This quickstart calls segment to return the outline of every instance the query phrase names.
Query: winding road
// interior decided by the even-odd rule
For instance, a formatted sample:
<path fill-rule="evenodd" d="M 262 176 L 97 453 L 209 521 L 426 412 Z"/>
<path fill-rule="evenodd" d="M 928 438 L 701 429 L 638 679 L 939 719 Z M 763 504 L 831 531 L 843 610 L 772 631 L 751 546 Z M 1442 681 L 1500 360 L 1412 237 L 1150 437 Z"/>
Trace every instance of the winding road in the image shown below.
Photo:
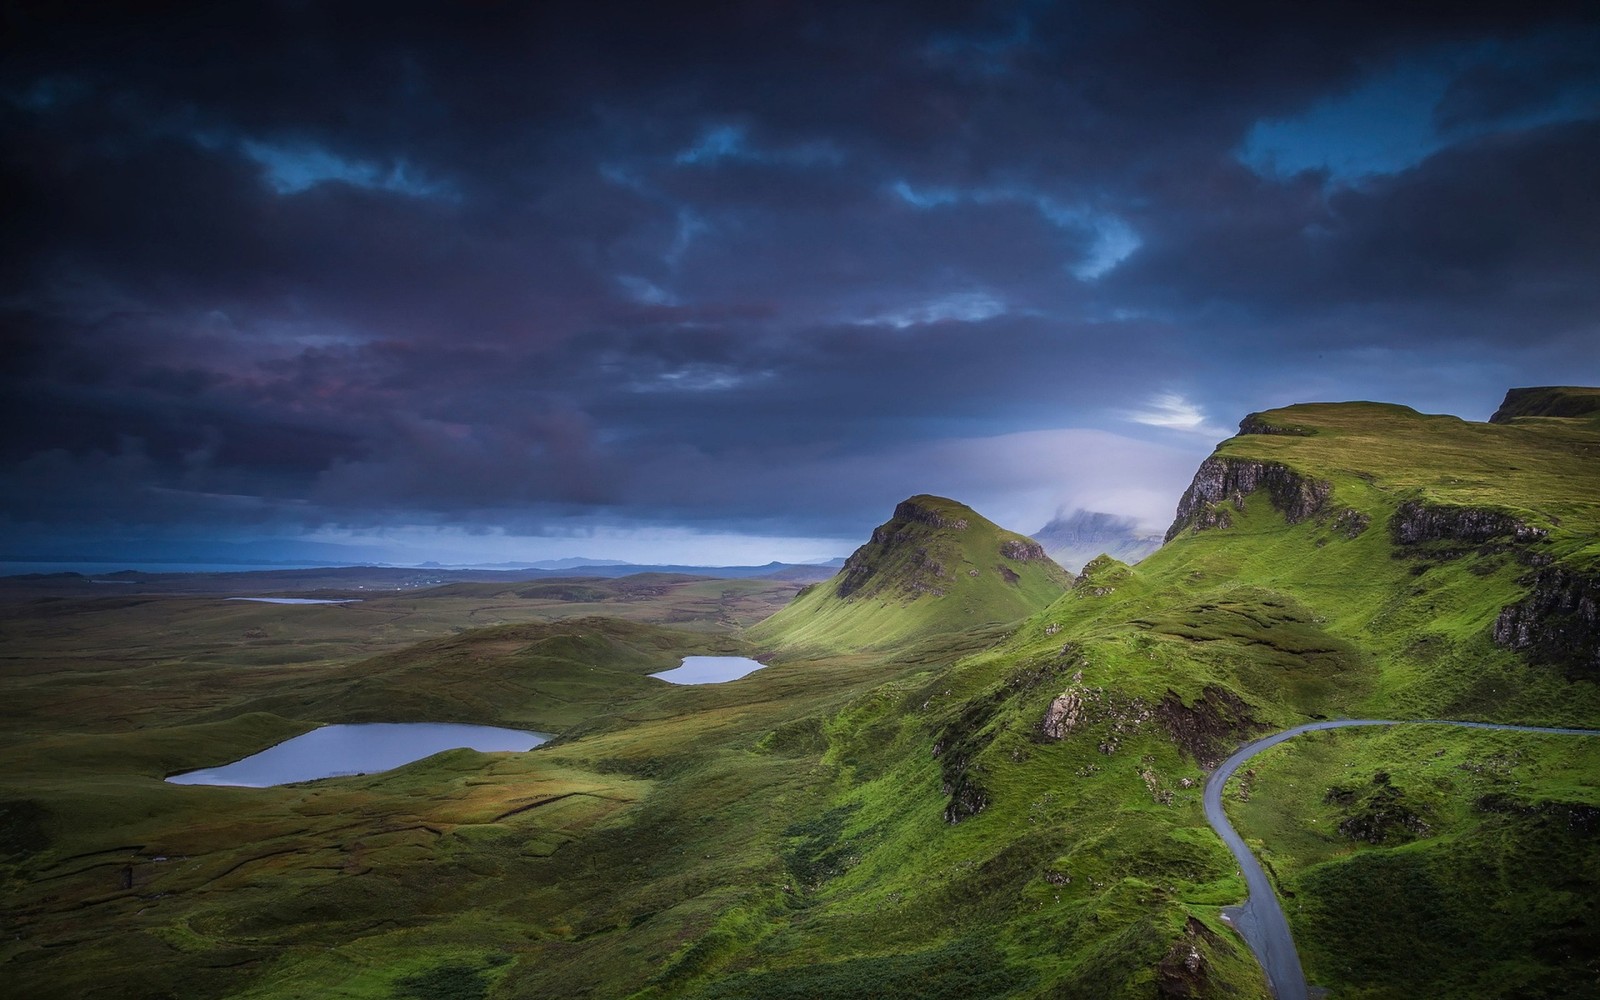
<path fill-rule="evenodd" d="M 1284 912 L 1261 865 L 1225 816 L 1221 795 L 1228 780 L 1243 763 L 1264 750 L 1306 732 L 1361 726 L 1438 725 L 1506 731 L 1564 735 L 1600 736 L 1600 730 L 1527 726 L 1446 720 L 1361 720 L 1325 720 L 1297 726 L 1246 744 L 1226 759 L 1206 780 L 1203 799 L 1206 818 L 1234 855 L 1247 882 L 1248 895 L 1244 904 L 1224 910 L 1224 916 L 1247 943 L 1261 965 L 1277 1000 L 1308 1000 L 1308 987 Z"/>

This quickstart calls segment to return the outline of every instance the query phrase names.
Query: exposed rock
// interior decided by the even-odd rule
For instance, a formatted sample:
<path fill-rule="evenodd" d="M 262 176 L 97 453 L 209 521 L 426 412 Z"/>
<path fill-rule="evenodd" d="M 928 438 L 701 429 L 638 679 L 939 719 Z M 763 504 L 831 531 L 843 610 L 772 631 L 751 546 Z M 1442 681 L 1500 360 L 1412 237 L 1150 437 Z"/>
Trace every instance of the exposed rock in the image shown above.
<path fill-rule="evenodd" d="M 1052 701 L 1045 714 L 1041 727 L 1043 735 L 1051 739 L 1060 740 L 1070 734 L 1082 720 L 1084 707 L 1083 694 L 1081 688 L 1074 687 L 1067 690 Z M 1074 677 L 1075 686 L 1081 679 L 1081 673 Z"/>
<path fill-rule="evenodd" d="M 1270 423 L 1262 413 L 1256 412 L 1247 415 L 1239 424 L 1239 434 L 1244 435 L 1267 435 L 1312 436 L 1317 432 L 1313 429 L 1297 426 L 1284 426 Z"/>
<path fill-rule="evenodd" d="M 1210 995 L 1209 984 L 1209 966 L 1201 947 L 1216 948 L 1220 943 L 1217 935 L 1193 916 L 1186 919 L 1184 935 L 1175 942 L 1167 954 L 1155 968 L 1159 996 L 1165 998 L 1196 998 Z"/>
<path fill-rule="evenodd" d="M 1479 798 L 1473 806 L 1483 812 L 1518 815 L 1528 817 L 1547 817 L 1575 834 L 1586 837 L 1600 835 L 1600 808 L 1589 804 L 1548 800 L 1529 802 L 1517 799 L 1503 793 L 1490 793 Z"/>
<path fill-rule="evenodd" d="M 953 787 L 946 785 L 946 792 L 952 796 L 944 811 L 944 818 L 947 823 L 953 825 L 980 812 L 988 806 L 990 800 L 987 790 L 972 782 L 963 780 Z"/>
<path fill-rule="evenodd" d="M 947 518 L 931 508 L 918 503 L 916 499 L 912 498 L 898 504 L 894 511 L 892 520 L 915 521 L 943 529 L 964 530 L 968 528 L 968 521 L 963 518 Z"/>
<path fill-rule="evenodd" d="M 942 790 L 950 798 L 943 813 L 946 823 L 955 824 L 980 812 L 990 803 L 989 793 L 980 782 L 984 767 L 976 762 L 976 757 L 993 742 L 994 734 L 990 724 L 1008 693 L 1003 689 L 969 700 L 962 708 L 960 714 L 943 728 L 934 741 L 933 756 L 941 760 Z"/>
<path fill-rule="evenodd" d="M 1576 675 L 1600 676 L 1600 577 L 1571 571 L 1559 566 L 1551 566 L 1539 570 L 1533 577 L 1529 594 L 1523 601 L 1504 607 L 1494 624 L 1493 637 L 1497 644 L 1525 654 L 1533 661 L 1560 667 Z"/>
<path fill-rule="evenodd" d="M 1180 696 L 1170 689 L 1155 709 L 1155 714 L 1179 748 L 1205 768 L 1216 767 L 1244 738 L 1268 728 L 1250 715 L 1250 706 L 1231 691 L 1218 685 L 1207 685 L 1192 707 L 1185 707 Z"/>
<path fill-rule="evenodd" d="M 1291 524 L 1302 522 L 1322 512 L 1331 494 L 1331 483 L 1306 477 L 1280 463 L 1213 455 L 1203 462 L 1179 503 L 1174 522 L 1164 537 L 1169 542 L 1187 528 L 1202 529 L 1231 525 L 1231 516 L 1216 510 L 1214 506 L 1228 500 L 1236 510 L 1243 510 L 1245 496 L 1265 488 L 1273 506 Z"/>
<path fill-rule="evenodd" d="M 1044 561 L 1049 558 L 1043 547 L 1036 542 L 1031 540 L 1018 538 L 1005 540 L 1000 546 L 1000 554 L 1007 559 L 1024 562 L 1035 561 Z"/>
<path fill-rule="evenodd" d="M 1331 524 L 1333 530 L 1348 539 L 1353 539 L 1364 533 L 1370 525 L 1371 519 L 1369 515 L 1347 507 L 1333 517 Z"/>
<path fill-rule="evenodd" d="M 1501 405 L 1489 419 L 1489 423 L 1506 424 L 1518 417 L 1544 416 L 1563 417 L 1580 417 L 1600 413 L 1600 391 L 1590 387 L 1549 386 L 1514 388 L 1508 391 Z"/>
<path fill-rule="evenodd" d="M 1375 845 L 1406 841 L 1429 833 L 1431 828 L 1424 818 L 1406 805 L 1404 791 L 1392 785 L 1389 773 L 1380 771 L 1375 774 L 1369 786 L 1362 789 L 1338 786 L 1329 789 L 1324 798 L 1325 803 L 1354 807 L 1355 811 L 1339 822 L 1338 831 L 1349 839 Z"/>
<path fill-rule="evenodd" d="M 1132 572 L 1128 566 L 1109 556 L 1103 554 L 1093 559 L 1083 567 L 1081 574 L 1073 581 L 1071 588 L 1074 592 L 1098 597 L 1108 595 L 1115 592 L 1116 586 L 1130 577 Z"/>
<path fill-rule="evenodd" d="M 1256 768 L 1248 768 L 1240 775 L 1236 785 L 1236 797 L 1239 802 L 1246 802 L 1250 801 L 1257 775 Z"/>
<path fill-rule="evenodd" d="M 1435 541 L 1453 541 L 1481 543 L 1499 539 L 1508 539 L 1525 544 L 1546 538 L 1547 531 L 1533 526 L 1503 511 L 1485 508 L 1425 504 L 1415 499 L 1401 504 L 1389 524 L 1392 539 L 1398 545 L 1412 545 Z"/>
<path fill-rule="evenodd" d="M 1071 685 L 1051 702 L 1040 724 L 1039 733 L 1043 739 L 1062 740 L 1077 731 L 1102 722 L 1108 723 L 1104 735 L 1097 743 L 1098 750 L 1105 755 L 1114 754 L 1124 738 L 1137 732 L 1151 719 L 1152 713 L 1147 703 L 1139 698 L 1128 698 L 1102 688 L 1083 686 L 1081 671 L 1074 674 Z"/>

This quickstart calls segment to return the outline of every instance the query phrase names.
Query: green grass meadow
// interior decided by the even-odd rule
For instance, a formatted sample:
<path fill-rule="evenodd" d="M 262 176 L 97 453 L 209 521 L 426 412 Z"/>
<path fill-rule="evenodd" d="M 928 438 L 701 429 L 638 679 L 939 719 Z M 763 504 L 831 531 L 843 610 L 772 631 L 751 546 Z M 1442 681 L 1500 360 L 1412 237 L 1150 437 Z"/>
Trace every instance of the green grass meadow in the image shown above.
<path fill-rule="evenodd" d="M 475 998 L 1265 997 L 1261 970 L 1219 914 L 1244 895 L 1232 858 L 1205 822 L 1199 797 L 1207 769 L 1250 737 L 1321 717 L 1452 718 L 1600 728 L 1597 679 L 1496 646 L 1492 625 L 1542 565 L 1585 572 L 1600 563 L 1600 427 L 1589 417 L 1529 416 L 1490 426 L 1364 402 L 1293 407 L 1259 416 L 1287 433 L 1242 435 L 1218 447 L 1223 458 L 1280 464 L 1329 487 L 1322 514 L 1290 524 L 1264 490 L 1224 503 L 1229 526 L 1184 532 L 1136 567 L 1098 559 L 1078 578 L 1001 555 L 1011 536 L 954 502 L 918 497 L 963 530 L 918 521 L 864 547 L 858 589 L 742 581 L 671 578 L 458 585 L 338 606 L 278 607 L 181 596 L 13 598 L 4 608 L 0 754 L 0 867 L 6 914 L 0 977 L 24 997 Z M 1278 879 L 1309 978 L 1335 998 L 1583 996 L 1600 982 L 1600 740 L 1411 727 L 1302 736 L 1260 757 L 1229 787 L 1229 811 Z M 529 754 L 444 753 L 389 772 L 258 790 L 168 785 L 165 775 L 236 759 L 325 722 L 474 721 L 556 734 Z M 1546 532 L 1532 541 L 1397 543 L 1388 526 L 1407 501 L 1498 510 Z M 727 684 L 680 688 L 648 677 L 690 652 L 760 656 L 769 668 Z"/>

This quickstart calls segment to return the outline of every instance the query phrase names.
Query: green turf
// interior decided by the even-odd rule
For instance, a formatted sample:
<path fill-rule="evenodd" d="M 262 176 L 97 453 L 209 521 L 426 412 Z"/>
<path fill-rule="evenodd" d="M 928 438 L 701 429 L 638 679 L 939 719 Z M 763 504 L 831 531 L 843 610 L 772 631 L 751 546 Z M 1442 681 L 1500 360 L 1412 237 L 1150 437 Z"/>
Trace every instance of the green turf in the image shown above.
<path fill-rule="evenodd" d="M 920 495 L 901 503 L 892 519 L 876 529 L 871 540 L 856 551 L 834 579 L 809 586 L 787 607 L 749 632 L 752 640 L 774 650 L 830 652 L 890 649 L 929 635 L 961 631 L 979 625 L 1009 622 L 1037 611 L 1061 594 L 1071 577 L 1047 556 L 1035 541 L 998 527 L 965 505 L 944 498 Z"/>
<path fill-rule="evenodd" d="M 1547 724 L 1600 725 L 1595 679 L 1495 644 L 1494 623 L 1541 571 L 1592 572 L 1600 542 L 1600 429 L 1591 417 L 1550 415 L 1560 392 L 1501 424 L 1474 424 L 1377 404 L 1319 404 L 1259 414 L 1258 425 L 1297 432 L 1241 435 L 1218 448 L 1223 459 L 1276 464 L 1325 487 L 1322 508 L 1290 523 L 1268 489 L 1219 503 L 1206 530 L 1187 529 L 1135 568 L 1099 559 L 1075 582 L 997 552 L 1009 535 L 948 502 L 920 497 L 946 525 L 911 518 L 866 547 L 850 594 L 824 583 L 754 629 L 771 584 L 666 580 L 457 586 L 341 608 L 234 608 L 186 597 L 11 604 L 6 618 L 0 832 L 8 937 L 0 946 L 0 974 L 22 996 L 335 997 L 652 997 L 964 995 L 1263 997 L 1262 974 L 1217 914 L 1244 893 L 1231 858 L 1203 821 L 1199 787 L 1209 765 L 1251 735 L 1321 716 L 1459 717 Z M 1234 786 L 1232 810 L 1284 886 L 1308 971 L 1342 996 L 1494 996 L 1580 995 L 1593 978 L 1596 843 L 1588 829 L 1600 748 L 1538 738 L 1420 730 L 1316 736 L 1266 755 Z M 444 753 L 388 773 L 258 791 L 164 785 L 161 775 L 242 755 L 321 722 L 404 716 L 543 727 L 560 737 L 532 754 Z M 1543 537 L 1397 542 L 1390 525 L 1408 503 L 1496 512 L 1543 531 Z M 646 678 L 687 652 L 762 653 L 771 666 L 730 684 L 685 689 Z"/>

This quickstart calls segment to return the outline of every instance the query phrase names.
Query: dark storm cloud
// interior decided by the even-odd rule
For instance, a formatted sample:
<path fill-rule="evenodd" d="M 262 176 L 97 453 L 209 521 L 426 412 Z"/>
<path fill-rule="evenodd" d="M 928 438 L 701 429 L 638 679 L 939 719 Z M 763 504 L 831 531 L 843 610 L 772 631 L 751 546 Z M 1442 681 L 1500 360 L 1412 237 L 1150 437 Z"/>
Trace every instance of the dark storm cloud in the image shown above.
<path fill-rule="evenodd" d="M 1113 462 L 1117 450 L 1072 428 L 1118 433 L 1145 456 L 1121 472 L 1163 484 L 1242 412 L 1299 397 L 1394 394 L 1423 406 L 1490 409 L 1503 383 L 1593 378 L 1600 202 L 1592 193 L 1600 80 L 1593 19 L 1584 4 L 1350 6 L 991 3 L 795 4 L 773 0 L 690 11 L 671 5 L 212 4 L 87 17 L 55 5 L 10 5 L 0 86 L 0 187 L 8 204 L 0 278 L 8 532 L 198 526 L 441 524 L 540 533 L 551 525 L 657 523 L 848 536 L 923 477 L 982 494 L 1093 492 L 1063 448 Z M 1261 122 L 1376 121 L 1337 103 L 1388 74 L 1427 85 L 1413 161 L 1358 178 L 1316 169 L 1280 175 L 1240 159 Z M 1407 396 L 1408 376 L 1453 371 Z"/>

